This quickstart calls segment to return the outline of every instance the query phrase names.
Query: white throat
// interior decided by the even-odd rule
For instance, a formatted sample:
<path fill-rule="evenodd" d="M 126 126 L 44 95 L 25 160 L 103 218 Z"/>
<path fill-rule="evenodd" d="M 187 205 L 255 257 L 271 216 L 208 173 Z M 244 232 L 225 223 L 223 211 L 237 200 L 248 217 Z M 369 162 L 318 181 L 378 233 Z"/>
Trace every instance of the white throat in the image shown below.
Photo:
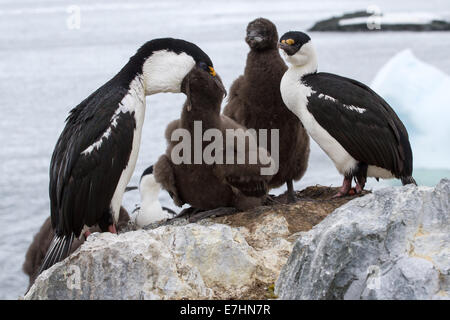
<path fill-rule="evenodd" d="M 143 73 L 146 95 L 149 95 L 162 92 L 166 92 L 179 93 L 181 89 L 181 84 L 183 79 L 194 66 L 196 61 L 189 55 L 183 52 L 178 54 L 174 52 L 165 50 L 161 50 L 153 53 L 145 62 L 143 66 Z"/>
<path fill-rule="evenodd" d="M 291 65 L 289 68 L 295 70 L 295 73 L 300 76 L 311 73 L 317 72 L 318 67 L 317 56 L 314 48 L 310 40 L 300 48 L 301 49 L 291 56 L 287 55 L 284 51 L 282 51 L 285 57 L 287 62 Z"/>
<path fill-rule="evenodd" d="M 167 212 L 163 210 L 160 203 L 158 198 L 161 188 L 159 183 L 157 183 L 153 175 L 151 174 L 149 175 L 145 175 L 141 180 L 139 189 L 141 198 L 141 207 L 139 211 L 136 216 L 136 223 L 139 227 L 143 227 L 152 223 L 161 221 L 166 220 L 169 216 Z"/>
<path fill-rule="evenodd" d="M 126 187 L 132 176 L 137 161 L 140 145 L 143 124 L 145 116 L 145 96 L 163 92 L 170 92 L 177 93 L 181 91 L 181 84 L 184 78 L 195 65 L 195 60 L 189 55 L 183 52 L 179 54 L 165 50 L 155 51 L 145 62 L 143 66 L 142 75 L 137 75 L 130 84 L 129 93 L 123 98 L 117 111 L 111 120 L 111 128 L 106 131 L 102 136 L 102 138 L 86 149 L 83 153 L 90 153 L 96 148 L 100 148 L 104 137 L 108 138 L 113 128 L 116 124 L 115 118 L 122 112 L 128 112 L 134 114 L 136 122 L 133 139 L 132 148 L 128 165 L 122 173 L 111 202 L 115 222 L 117 223 L 119 216 L 123 195 Z M 162 210 L 157 198 L 160 189 L 150 190 L 145 186 L 146 190 L 142 202 L 147 204 L 143 207 L 149 206 L 153 197 L 158 205 L 161 212 L 155 213 L 155 218 L 162 217 Z M 153 209 L 147 209 L 153 213 Z M 146 215 L 143 215 L 144 219 L 144 224 Z"/>

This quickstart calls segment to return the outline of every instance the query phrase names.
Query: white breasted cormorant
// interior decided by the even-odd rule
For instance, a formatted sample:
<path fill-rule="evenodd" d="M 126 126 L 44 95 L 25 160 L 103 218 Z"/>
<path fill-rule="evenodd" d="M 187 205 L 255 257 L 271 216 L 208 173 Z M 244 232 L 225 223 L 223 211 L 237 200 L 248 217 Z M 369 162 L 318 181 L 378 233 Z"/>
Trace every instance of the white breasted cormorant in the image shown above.
<path fill-rule="evenodd" d="M 170 209 L 161 206 L 158 197 L 161 190 L 161 186 L 155 179 L 153 172 L 153 166 L 149 166 L 143 173 L 140 180 L 139 189 L 141 200 L 140 208 L 137 211 L 135 218 L 135 224 L 141 228 L 150 224 L 164 221 L 170 218 L 170 214 L 176 215 L 174 211 Z"/>
<path fill-rule="evenodd" d="M 308 165 L 309 151 L 309 137 L 297 116 L 288 109 L 283 102 L 279 88 L 282 77 L 287 68 L 277 49 L 278 37 L 276 26 L 270 20 L 259 18 L 247 24 L 247 35 L 245 39 L 250 48 L 247 58 L 244 74 L 234 81 L 230 89 L 228 101 L 223 113 L 247 128 L 258 129 L 279 129 L 279 157 L 278 170 L 269 183 L 269 188 L 277 188 L 286 182 L 288 191 L 287 196 L 289 202 L 294 202 L 296 197 L 293 186 L 293 180 L 299 180 L 304 174 Z M 272 146 L 268 140 L 268 150 L 272 155 Z"/>
<path fill-rule="evenodd" d="M 343 196 L 349 193 L 353 177 L 357 183 L 354 192 L 359 193 L 363 190 L 367 176 L 387 179 L 395 177 L 401 179 L 403 184 L 416 183 L 412 177 L 413 163 L 413 158 L 406 128 L 393 110 L 386 101 L 365 85 L 355 80 L 328 73 L 317 72 L 317 58 L 309 36 L 304 33 L 293 31 L 285 34 L 280 38 L 279 46 L 283 51 L 290 66 L 284 75 L 280 86 L 283 100 L 288 108 L 294 112 L 301 120 L 306 130 L 331 159 L 340 173 L 344 175 L 344 180 L 342 188 L 336 196 Z"/>
<path fill-rule="evenodd" d="M 97 224 L 102 231 L 116 232 L 115 224 L 118 220 L 123 194 L 134 170 L 138 154 L 145 111 L 145 96 L 162 92 L 180 93 L 182 80 L 194 67 L 203 68 L 214 74 L 213 65 L 209 57 L 197 46 L 187 41 L 169 38 L 151 40 L 144 44 L 122 69 L 109 81 L 94 92 L 71 111 L 63 131 L 58 140 L 51 160 L 49 191 L 50 195 L 52 226 L 55 231 L 55 236 L 45 258 L 40 271 L 44 270 L 66 257 L 74 237 L 80 236 L 85 228 Z"/>

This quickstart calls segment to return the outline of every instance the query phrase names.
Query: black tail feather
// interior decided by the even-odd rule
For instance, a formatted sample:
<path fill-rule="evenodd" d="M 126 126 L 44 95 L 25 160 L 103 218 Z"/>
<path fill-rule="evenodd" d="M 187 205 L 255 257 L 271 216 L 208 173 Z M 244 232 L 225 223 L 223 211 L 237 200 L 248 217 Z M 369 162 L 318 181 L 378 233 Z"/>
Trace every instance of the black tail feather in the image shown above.
<path fill-rule="evenodd" d="M 401 177 L 401 181 L 403 185 L 412 184 L 416 185 L 417 187 L 417 184 L 415 180 L 412 176 L 407 176 L 409 177 Z"/>
<path fill-rule="evenodd" d="M 49 248 L 45 256 L 42 264 L 39 270 L 38 274 L 39 274 L 46 270 L 56 263 L 61 261 L 69 255 L 71 246 L 74 239 L 74 234 L 67 236 L 59 236 L 55 235 Z"/>

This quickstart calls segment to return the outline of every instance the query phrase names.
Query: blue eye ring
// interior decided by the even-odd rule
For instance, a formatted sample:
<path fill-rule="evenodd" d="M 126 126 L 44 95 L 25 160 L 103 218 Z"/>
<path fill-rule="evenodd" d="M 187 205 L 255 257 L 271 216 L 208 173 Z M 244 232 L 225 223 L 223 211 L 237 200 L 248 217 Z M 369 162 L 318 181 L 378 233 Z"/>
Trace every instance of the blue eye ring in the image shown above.
<path fill-rule="evenodd" d="M 208 69 L 208 65 L 204 62 L 202 61 L 198 63 L 198 66 L 202 69 L 206 71 L 210 70 Z"/>

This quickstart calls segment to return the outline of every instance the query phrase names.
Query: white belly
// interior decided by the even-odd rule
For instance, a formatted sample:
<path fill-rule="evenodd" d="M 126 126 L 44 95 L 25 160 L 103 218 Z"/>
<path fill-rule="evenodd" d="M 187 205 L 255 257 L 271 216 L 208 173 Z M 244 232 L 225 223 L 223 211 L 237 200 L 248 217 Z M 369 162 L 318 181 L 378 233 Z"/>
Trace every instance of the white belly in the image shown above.
<path fill-rule="evenodd" d="M 391 179 L 396 177 L 388 170 L 377 166 L 371 165 L 368 166 L 367 176 L 369 177 L 373 177 L 387 179 Z"/>
<path fill-rule="evenodd" d="M 115 223 L 119 222 L 118 221 L 124 192 L 131 178 L 135 168 L 138 157 L 140 146 L 142 130 L 145 114 L 145 94 L 140 77 L 135 79 L 130 86 L 130 93 L 122 99 L 122 104 L 123 108 L 127 109 L 131 112 L 134 112 L 134 115 L 136 123 L 136 127 L 134 131 L 133 138 L 132 149 L 127 166 L 121 175 L 111 202 L 111 207 Z"/>
<path fill-rule="evenodd" d="M 298 116 L 308 133 L 321 148 L 331 159 L 340 173 L 344 175 L 356 168 L 358 161 L 349 154 L 336 139 L 331 136 L 315 119 L 312 114 L 308 111 L 307 106 L 308 101 L 307 98 L 314 92 L 311 88 L 306 86 L 299 81 L 300 76 L 290 69 L 284 75 L 280 85 L 283 101 L 290 110 Z M 375 177 L 389 179 L 394 177 L 390 171 L 373 165 L 368 165 L 367 177 Z"/>
<path fill-rule="evenodd" d="M 135 222 L 138 227 L 143 227 L 153 223 L 168 220 L 169 216 L 167 212 L 163 210 L 158 200 L 151 203 L 145 202 L 141 204 L 141 208 L 137 213 Z"/>
<path fill-rule="evenodd" d="M 304 85 L 299 81 L 300 77 L 289 69 L 283 77 L 280 87 L 283 100 L 286 105 L 292 112 L 298 116 L 306 130 L 311 137 L 331 159 L 340 173 L 345 174 L 351 172 L 356 166 L 358 162 L 341 146 L 339 142 L 335 139 L 317 122 L 313 116 L 307 109 L 308 97 L 313 93 L 312 89 Z"/>

